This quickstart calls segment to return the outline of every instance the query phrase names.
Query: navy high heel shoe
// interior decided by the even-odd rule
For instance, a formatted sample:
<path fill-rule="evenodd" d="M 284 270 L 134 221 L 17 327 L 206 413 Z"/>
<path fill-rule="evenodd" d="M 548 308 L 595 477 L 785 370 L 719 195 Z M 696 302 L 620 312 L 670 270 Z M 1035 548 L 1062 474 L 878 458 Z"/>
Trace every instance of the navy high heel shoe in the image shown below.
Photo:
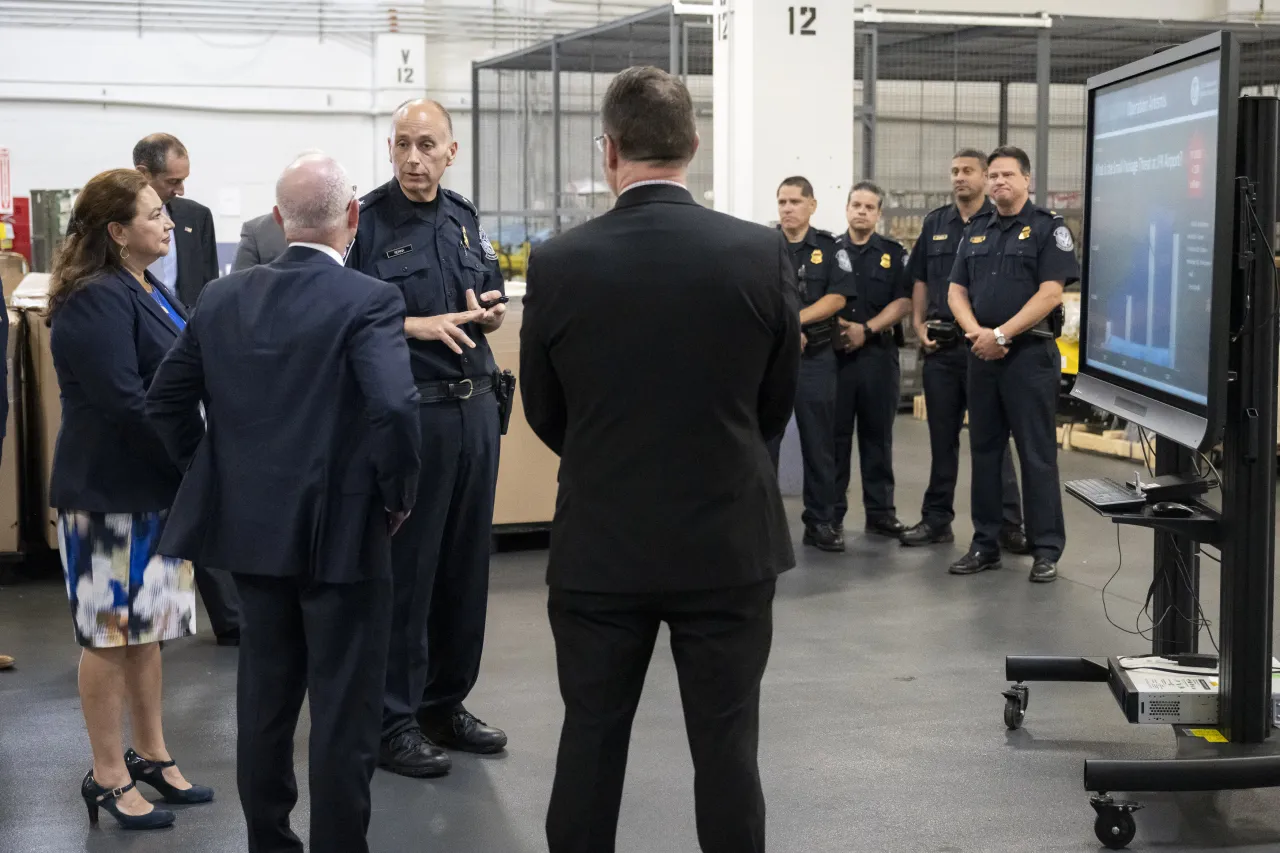
<path fill-rule="evenodd" d="M 168 827 L 174 823 L 175 817 L 173 812 L 156 808 L 147 814 L 139 815 L 130 815 L 120 811 L 117 801 L 122 795 L 135 788 L 136 783 L 132 782 L 122 787 L 110 789 L 98 785 L 90 769 L 82 783 L 81 792 L 87 808 L 91 826 L 97 826 L 100 807 L 112 814 L 123 829 L 141 830 Z"/>
<path fill-rule="evenodd" d="M 161 762 L 144 759 L 131 747 L 125 754 L 125 762 L 131 777 L 136 782 L 145 782 L 162 794 L 165 803 L 189 805 L 211 802 L 214 797 L 214 790 L 204 786 L 194 785 L 188 789 L 178 789 L 164 778 L 162 769 L 176 765 L 174 761 Z"/>

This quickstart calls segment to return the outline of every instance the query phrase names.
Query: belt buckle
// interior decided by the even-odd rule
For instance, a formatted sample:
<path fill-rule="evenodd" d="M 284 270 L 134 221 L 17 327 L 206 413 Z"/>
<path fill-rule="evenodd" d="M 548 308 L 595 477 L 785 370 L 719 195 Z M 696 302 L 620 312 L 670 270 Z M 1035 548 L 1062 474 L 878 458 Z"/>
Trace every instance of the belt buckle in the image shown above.
<path fill-rule="evenodd" d="M 451 395 L 456 399 L 461 399 L 463 400 L 471 398 L 474 392 L 474 383 L 471 379 L 467 378 L 458 383 L 454 383 L 449 386 Z M 454 394 L 454 389 L 462 386 L 466 384 L 467 388 L 465 395 L 458 395 Z"/>

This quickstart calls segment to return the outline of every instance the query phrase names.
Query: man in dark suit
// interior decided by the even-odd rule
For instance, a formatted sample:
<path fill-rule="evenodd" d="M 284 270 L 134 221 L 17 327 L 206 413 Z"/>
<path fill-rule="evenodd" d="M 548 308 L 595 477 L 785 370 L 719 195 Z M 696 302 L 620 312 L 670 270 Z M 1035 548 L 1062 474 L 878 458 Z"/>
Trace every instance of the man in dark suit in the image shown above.
<path fill-rule="evenodd" d="M 213 282 L 149 389 L 147 410 L 170 453 L 186 472 L 163 537 L 161 553 L 233 568 L 244 612 L 238 676 L 238 785 L 252 853 L 303 850 L 288 824 L 297 793 L 292 764 L 294 734 L 304 693 L 310 694 L 311 852 L 364 853 L 370 812 L 369 786 L 377 758 L 391 606 L 390 537 L 412 508 L 419 470 L 418 393 L 412 378 L 403 330 L 405 303 L 396 288 L 342 267 L 340 252 L 354 235 L 360 211 L 343 168 L 327 157 L 311 155 L 288 167 L 278 183 L 276 209 L 291 246 L 278 260 Z M 209 424 L 205 438 L 180 419 L 195 400 L 204 400 Z"/>
<path fill-rule="evenodd" d="M 133 159 L 136 169 L 145 176 L 158 195 L 167 214 L 174 223 L 169 253 L 155 262 L 148 270 L 189 310 L 193 309 L 200 293 L 208 282 L 219 276 L 212 213 L 207 207 L 183 198 L 186 180 L 191 172 L 188 151 L 179 139 L 169 134 L 157 133 L 143 138 L 134 146 Z M 210 624 L 219 645 L 236 645 L 239 641 L 239 603 L 233 579 L 224 570 L 196 564 L 195 571 L 197 585 L 209 616 Z"/>
<path fill-rule="evenodd" d="M 691 98 L 679 80 L 656 68 L 631 68 L 614 78 L 603 101 L 601 145 L 606 179 L 619 198 L 613 210 L 539 247 L 531 257 L 521 333 L 521 377 L 525 410 L 532 429 L 562 460 L 549 566 L 549 613 L 566 711 L 547 822 L 550 853 L 610 853 L 613 849 L 631 727 L 661 622 L 669 626 L 695 772 L 695 804 L 700 844 L 707 853 L 764 851 L 764 804 L 757 763 L 760 686 L 771 644 L 775 576 L 795 565 L 787 522 L 766 441 L 783 432 L 793 408 L 801 349 L 797 277 L 781 234 L 698 206 L 686 188 L 687 167 L 698 145 Z"/>
<path fill-rule="evenodd" d="M 283 229 L 276 221 L 273 213 L 268 213 L 245 222 L 242 227 L 240 241 L 231 271 L 239 271 L 256 265 L 268 263 L 274 260 L 286 250 L 287 246 Z"/>

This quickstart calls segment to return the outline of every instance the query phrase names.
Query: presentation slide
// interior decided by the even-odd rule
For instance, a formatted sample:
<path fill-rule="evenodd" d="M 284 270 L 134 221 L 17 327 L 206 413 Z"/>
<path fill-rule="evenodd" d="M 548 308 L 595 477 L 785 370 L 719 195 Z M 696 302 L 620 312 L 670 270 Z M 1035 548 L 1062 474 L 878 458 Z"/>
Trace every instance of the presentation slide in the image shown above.
<path fill-rule="evenodd" d="M 1212 281 L 1220 62 L 1216 54 L 1210 60 L 1200 58 L 1099 91 L 1095 96 L 1088 286 L 1089 299 L 1086 359 L 1089 365 L 1195 403 L 1207 403 L 1210 293 Z"/>

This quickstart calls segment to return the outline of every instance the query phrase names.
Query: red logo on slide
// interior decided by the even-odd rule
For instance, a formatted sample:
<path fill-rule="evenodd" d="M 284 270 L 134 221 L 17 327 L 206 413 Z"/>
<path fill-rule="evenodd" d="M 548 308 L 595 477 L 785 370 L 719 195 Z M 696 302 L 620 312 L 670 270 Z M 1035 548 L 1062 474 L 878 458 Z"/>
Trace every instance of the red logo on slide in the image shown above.
<path fill-rule="evenodd" d="M 1205 158 L 1205 145 L 1203 137 L 1199 131 L 1194 131 L 1188 143 L 1187 152 L 1187 167 L 1188 197 L 1193 198 L 1199 198 L 1203 197 Z"/>

